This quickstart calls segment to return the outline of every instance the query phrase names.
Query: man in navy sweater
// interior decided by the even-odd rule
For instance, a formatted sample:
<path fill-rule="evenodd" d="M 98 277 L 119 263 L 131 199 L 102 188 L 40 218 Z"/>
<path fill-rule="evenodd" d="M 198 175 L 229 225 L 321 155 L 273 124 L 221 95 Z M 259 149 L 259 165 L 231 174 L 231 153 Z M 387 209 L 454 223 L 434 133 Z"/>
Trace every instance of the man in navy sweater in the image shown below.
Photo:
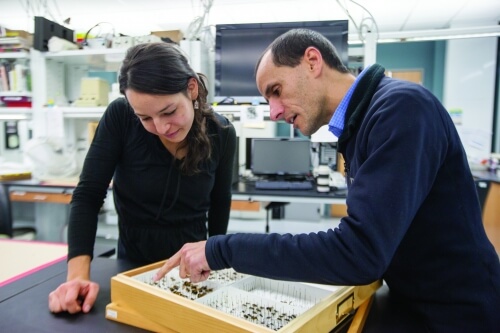
<path fill-rule="evenodd" d="M 210 271 L 233 267 L 236 271 L 269 278 L 337 285 L 364 285 L 381 278 L 385 281 L 393 298 L 414 315 L 425 332 L 493 332 L 500 329 L 500 263 L 497 253 L 485 234 L 479 201 L 464 149 L 451 118 L 438 100 L 422 86 L 385 77 L 383 68 L 375 63 L 355 78 L 342 63 L 333 46 L 322 35 L 309 30 L 299 29 L 289 31 L 276 39 L 264 52 L 256 67 L 256 81 L 260 92 L 269 101 L 272 120 L 285 120 L 306 135 L 310 135 L 326 124 L 338 139 L 338 147 L 344 158 L 348 190 L 347 202 L 348 214 L 334 230 L 300 235 L 258 234 L 241 234 L 214 236 L 203 242 L 187 244 L 165 264 L 157 275 L 158 279 L 174 267 L 180 264 L 180 275 L 196 282 L 206 279 Z"/>

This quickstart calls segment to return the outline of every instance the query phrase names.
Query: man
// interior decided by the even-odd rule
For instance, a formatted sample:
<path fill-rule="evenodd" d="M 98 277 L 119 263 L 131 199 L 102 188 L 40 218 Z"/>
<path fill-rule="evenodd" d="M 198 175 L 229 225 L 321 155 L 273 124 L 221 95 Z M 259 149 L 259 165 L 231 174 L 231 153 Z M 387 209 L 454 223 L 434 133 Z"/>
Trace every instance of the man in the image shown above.
<path fill-rule="evenodd" d="M 483 228 L 479 202 L 464 150 L 454 125 L 445 109 L 433 95 L 420 85 L 384 77 L 384 68 L 375 64 L 366 69 L 356 78 L 342 64 L 333 46 L 322 35 L 309 30 L 299 29 L 289 31 L 276 39 L 263 54 L 256 67 L 256 81 L 260 92 L 268 100 L 273 121 L 283 119 L 306 135 L 312 134 L 324 124 L 329 124 L 330 131 L 339 137 L 338 146 L 345 159 L 345 170 L 348 186 L 348 215 L 342 219 L 338 228 L 308 235 L 240 234 L 210 237 L 206 242 L 187 244 L 165 264 L 157 275 L 158 279 L 175 266 L 180 265 L 180 277 L 189 277 L 194 282 L 205 280 L 210 271 L 232 267 L 239 272 L 278 279 L 340 285 L 362 285 L 384 278 L 392 296 L 416 316 L 425 330 L 437 332 L 492 332 L 500 327 L 500 264 L 499 259 Z"/>

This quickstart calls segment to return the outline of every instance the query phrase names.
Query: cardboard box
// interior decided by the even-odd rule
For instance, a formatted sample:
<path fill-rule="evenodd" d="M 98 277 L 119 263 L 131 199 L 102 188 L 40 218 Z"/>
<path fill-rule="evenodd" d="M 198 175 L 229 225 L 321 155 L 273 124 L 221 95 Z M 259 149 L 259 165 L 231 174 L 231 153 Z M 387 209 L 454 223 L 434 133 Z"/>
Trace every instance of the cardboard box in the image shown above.
<path fill-rule="evenodd" d="M 179 44 L 182 39 L 183 39 L 183 35 L 182 31 L 178 30 L 169 30 L 167 31 L 152 31 L 151 34 L 157 36 L 161 38 L 169 38 L 176 43 Z"/>
<path fill-rule="evenodd" d="M 87 135 L 88 133 L 87 141 L 89 145 L 92 143 L 95 133 L 96 130 L 99 123 L 98 121 L 90 121 L 87 125 Z"/>
<path fill-rule="evenodd" d="M 0 172 L 0 181 L 18 180 L 22 180 L 31 179 L 33 174 L 29 171 L 13 171 L 3 170 L 1 171 Z"/>
<path fill-rule="evenodd" d="M 212 272 L 208 280 L 198 284 L 192 284 L 187 280 L 179 279 L 177 268 L 170 272 L 157 284 L 152 283 L 152 275 L 165 263 L 164 261 L 119 274 L 111 278 L 111 302 L 106 308 L 106 318 L 126 324 L 157 332 L 251 332 L 255 333 L 264 332 L 329 332 L 346 318 L 381 286 L 381 282 L 377 281 L 367 286 L 323 286 L 312 284 L 273 280 L 238 273 L 231 269 Z"/>
<path fill-rule="evenodd" d="M 26 31 L 22 30 L 16 30 L 6 29 L 5 36 L 3 37 L 20 37 L 31 41 L 31 43 L 33 39 L 33 35 L 30 33 Z"/>
<path fill-rule="evenodd" d="M 85 77 L 81 79 L 80 96 L 73 104 L 74 106 L 81 107 L 93 107 L 106 106 L 108 105 L 109 91 L 110 89 L 108 81 L 97 77 Z"/>

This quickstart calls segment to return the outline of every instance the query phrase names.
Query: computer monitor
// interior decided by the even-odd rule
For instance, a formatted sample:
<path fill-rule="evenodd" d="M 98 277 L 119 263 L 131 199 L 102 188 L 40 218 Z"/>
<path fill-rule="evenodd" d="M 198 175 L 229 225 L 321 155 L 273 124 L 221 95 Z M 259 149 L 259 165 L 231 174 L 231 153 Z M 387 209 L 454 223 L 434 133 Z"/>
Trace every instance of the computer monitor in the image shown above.
<path fill-rule="evenodd" d="M 303 28 L 314 30 L 324 35 L 335 47 L 339 56 L 346 66 L 348 62 L 348 20 L 328 20 L 326 21 L 312 21 L 265 23 L 220 24 L 216 26 L 215 49 L 215 99 L 230 97 L 240 103 L 250 102 L 261 97 L 255 82 L 255 66 L 260 56 L 267 46 L 276 38 L 290 29 Z"/>
<path fill-rule="evenodd" d="M 303 178 L 311 174 L 311 147 L 310 140 L 298 138 L 254 138 L 252 141 L 251 164 L 252 173 L 257 176 L 264 176 L 270 178 L 276 178 L 280 177 L 287 178 L 294 178 L 298 177 Z"/>

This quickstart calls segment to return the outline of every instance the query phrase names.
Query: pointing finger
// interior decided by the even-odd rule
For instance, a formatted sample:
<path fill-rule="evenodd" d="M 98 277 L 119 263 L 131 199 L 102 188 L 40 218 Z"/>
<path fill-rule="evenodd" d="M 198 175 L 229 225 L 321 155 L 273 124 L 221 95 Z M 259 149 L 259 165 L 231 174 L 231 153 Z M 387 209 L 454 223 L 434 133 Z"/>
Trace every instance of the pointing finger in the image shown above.
<path fill-rule="evenodd" d="M 167 260 L 163 266 L 158 270 L 153 279 L 155 282 L 159 280 L 164 277 L 167 273 L 180 264 L 180 259 L 181 255 L 179 251 Z"/>

